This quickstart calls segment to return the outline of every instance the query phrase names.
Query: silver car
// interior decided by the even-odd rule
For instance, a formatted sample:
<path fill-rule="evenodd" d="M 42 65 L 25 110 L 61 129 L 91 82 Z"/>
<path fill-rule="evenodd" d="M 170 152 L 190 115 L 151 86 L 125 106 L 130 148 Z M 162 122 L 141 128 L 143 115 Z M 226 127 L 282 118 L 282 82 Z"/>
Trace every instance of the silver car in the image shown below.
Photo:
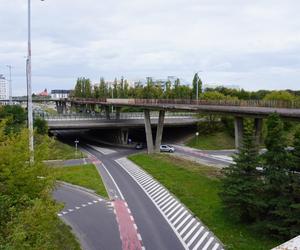
<path fill-rule="evenodd" d="M 161 145 L 160 147 L 160 151 L 163 152 L 167 152 L 174 153 L 175 152 L 175 148 L 173 146 L 167 145 Z"/>

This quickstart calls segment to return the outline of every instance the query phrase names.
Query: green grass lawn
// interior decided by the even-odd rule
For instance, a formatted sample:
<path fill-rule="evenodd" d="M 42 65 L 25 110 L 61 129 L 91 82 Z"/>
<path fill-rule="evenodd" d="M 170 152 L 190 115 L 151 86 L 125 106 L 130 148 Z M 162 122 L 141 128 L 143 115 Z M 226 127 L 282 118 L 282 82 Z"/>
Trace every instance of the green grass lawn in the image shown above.
<path fill-rule="evenodd" d="M 205 134 L 201 134 L 197 137 L 194 137 L 186 143 L 187 146 L 200 149 L 207 150 L 215 150 L 230 149 L 234 149 L 235 147 L 235 143 L 234 138 L 229 135 L 228 133 L 224 132 L 216 132 L 216 133 L 204 135 Z"/>
<path fill-rule="evenodd" d="M 76 147 L 71 147 L 70 145 L 63 143 L 55 139 L 53 145 L 50 146 L 50 150 L 51 154 L 49 155 L 48 160 L 62 160 L 73 159 L 84 158 L 85 156 L 86 155 L 82 152 L 78 150 L 76 155 L 75 148 Z"/>
<path fill-rule="evenodd" d="M 88 188 L 96 191 L 96 193 L 104 197 L 108 197 L 105 187 L 101 178 L 96 168 L 93 164 L 89 164 L 85 165 L 76 166 L 64 167 L 59 167 L 53 168 L 54 173 L 57 180 L 65 181 L 66 182 Z"/>
<path fill-rule="evenodd" d="M 248 225 L 242 224 L 235 222 L 223 211 L 221 201 L 218 195 L 220 191 L 220 182 L 219 178 L 221 174 L 217 168 L 207 167 L 175 157 L 159 154 L 155 155 L 137 154 L 128 158 L 146 170 L 150 174 L 164 185 L 170 191 L 176 196 L 209 227 L 225 245 L 225 249 L 248 250 L 253 249 L 257 250 L 268 249 L 280 244 L 278 242 L 260 234 L 254 233 Z"/>

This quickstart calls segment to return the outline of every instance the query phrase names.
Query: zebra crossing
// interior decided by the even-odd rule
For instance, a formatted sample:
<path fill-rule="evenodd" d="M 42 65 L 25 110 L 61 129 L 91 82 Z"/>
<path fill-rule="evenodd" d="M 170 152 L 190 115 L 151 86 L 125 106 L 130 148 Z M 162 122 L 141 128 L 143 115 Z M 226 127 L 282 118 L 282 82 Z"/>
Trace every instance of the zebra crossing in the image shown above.
<path fill-rule="evenodd" d="M 207 250 L 223 250 L 223 245 L 210 230 L 197 218 L 178 200 L 162 185 L 135 164 L 126 158 L 121 158 L 115 161 L 138 183 L 138 184 L 145 192 L 155 205 L 172 228 L 185 248 L 185 249 L 198 250 L 196 249 Z"/>

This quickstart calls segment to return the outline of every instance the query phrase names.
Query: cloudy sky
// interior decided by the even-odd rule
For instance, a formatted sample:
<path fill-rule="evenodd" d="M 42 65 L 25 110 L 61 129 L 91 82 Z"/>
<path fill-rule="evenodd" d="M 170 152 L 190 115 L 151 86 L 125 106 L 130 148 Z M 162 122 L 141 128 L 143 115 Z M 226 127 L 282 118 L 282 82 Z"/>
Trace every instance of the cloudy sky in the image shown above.
<path fill-rule="evenodd" d="M 32 0 L 32 49 L 33 91 L 38 92 L 46 88 L 50 89 L 62 88 L 67 89 L 73 87 L 77 77 L 83 76 L 91 78 L 93 82 L 98 81 L 101 75 L 107 80 L 123 76 L 129 79 L 136 79 L 150 76 L 161 78 L 171 75 L 190 81 L 195 72 L 201 70 L 200 75 L 205 83 L 234 84 L 250 90 L 263 89 L 279 89 L 283 88 L 300 89 L 300 0 L 254 0 L 250 1 L 240 0 L 116 0 L 112 1 L 96 0 Z M 27 45 L 27 0 L 0 0 L 0 73 L 8 75 L 7 63 L 13 65 L 13 95 L 26 94 L 25 64 Z"/>

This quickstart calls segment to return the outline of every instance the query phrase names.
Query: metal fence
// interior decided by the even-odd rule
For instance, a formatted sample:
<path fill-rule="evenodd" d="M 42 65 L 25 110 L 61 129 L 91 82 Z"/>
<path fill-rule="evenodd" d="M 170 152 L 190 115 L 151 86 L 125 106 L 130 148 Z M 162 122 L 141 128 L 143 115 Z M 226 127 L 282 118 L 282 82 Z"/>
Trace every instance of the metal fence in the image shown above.
<path fill-rule="evenodd" d="M 201 105 L 224 106 L 231 106 L 252 107 L 260 107 L 277 108 L 300 109 L 300 101 L 291 101 L 269 100 L 203 100 L 181 99 L 122 99 L 113 99 L 103 98 L 99 99 L 91 98 L 75 98 L 70 100 L 75 103 L 90 104 L 105 104 L 116 105 L 120 104 L 139 105 L 156 105 L 167 104 L 171 105 L 171 104 L 194 105 Z"/>
<path fill-rule="evenodd" d="M 97 113 L 93 115 L 91 114 L 63 114 L 59 115 L 39 114 L 35 114 L 35 118 L 38 117 L 42 118 L 48 121 L 70 120 L 107 120 L 106 114 L 104 113 Z M 123 120 L 138 119 L 144 119 L 144 113 L 142 112 L 129 112 L 125 113 L 120 113 L 119 119 Z M 166 112 L 165 115 L 166 118 L 177 118 L 179 117 L 184 119 L 185 118 L 187 119 L 196 117 L 194 113 L 186 112 L 178 112 L 174 113 L 170 112 Z M 158 118 L 159 114 L 159 112 L 151 112 L 151 118 Z M 117 117 L 116 113 L 110 113 L 110 119 L 112 120 L 117 119 Z"/>

